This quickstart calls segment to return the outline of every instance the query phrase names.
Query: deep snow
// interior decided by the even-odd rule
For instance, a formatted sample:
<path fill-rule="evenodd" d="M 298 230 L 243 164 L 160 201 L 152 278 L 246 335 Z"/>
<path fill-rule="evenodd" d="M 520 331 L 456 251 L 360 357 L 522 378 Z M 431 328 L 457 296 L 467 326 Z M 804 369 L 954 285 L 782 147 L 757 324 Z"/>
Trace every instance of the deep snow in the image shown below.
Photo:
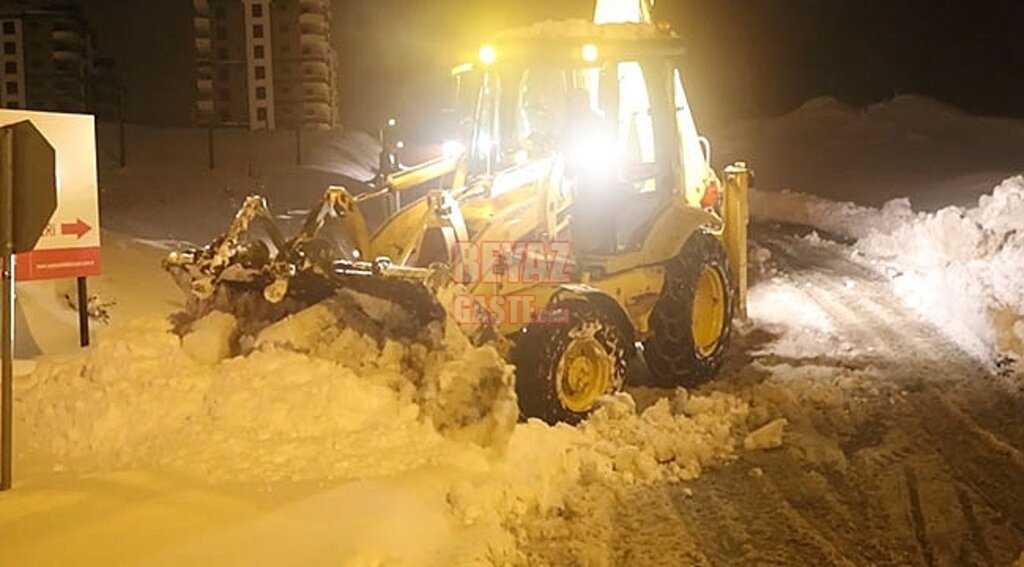
<path fill-rule="evenodd" d="M 99 335 L 96 346 L 78 353 L 38 358 L 35 369 L 16 380 L 18 487 L 0 523 L 15 522 L 20 510 L 62 486 L 75 486 L 88 479 L 101 481 L 81 495 L 88 501 L 111 499 L 132 485 L 176 498 L 183 491 L 200 491 L 203 514 L 228 514 L 222 501 L 260 502 L 265 491 L 288 493 L 319 487 L 311 502 L 286 499 L 290 506 L 306 506 L 305 514 L 326 514 L 339 492 L 356 499 L 408 494 L 390 513 L 424 514 L 431 523 L 416 547 L 401 540 L 362 542 L 366 530 L 332 534 L 330 542 L 305 553 L 309 561 L 321 563 L 340 548 L 349 565 L 395 560 L 413 564 L 436 564 L 458 549 L 458 563 L 488 560 L 501 564 L 524 561 L 515 539 L 524 525 L 613 488 L 697 478 L 707 466 L 733 458 L 747 431 L 748 404 L 725 394 L 692 395 L 683 390 L 639 412 L 628 393 L 613 398 L 580 427 L 549 426 L 538 421 L 517 424 L 510 369 L 491 347 L 473 347 L 454 331 L 440 348 L 377 341 L 339 326 L 322 303 L 262 330 L 249 355 L 228 357 L 235 320 L 229 315 L 213 312 L 182 338 L 172 333 L 168 320 L 153 317 L 115 323 Z M 217 542 L 193 539 L 171 547 L 169 554 L 142 551 L 134 560 L 144 562 L 197 557 L 209 553 L 246 563 L 247 550 L 224 545 L 233 538 L 258 538 L 266 523 L 289 521 L 271 509 Z M 110 526 L 83 551 L 100 563 L 120 554 L 118 527 Z M 35 548 L 30 538 L 15 540 L 4 556 L 23 563 L 60 556 L 58 551 Z M 345 512 L 375 526 L 378 511 L 374 506 L 353 506 Z M 148 518 L 185 537 L 174 518 Z M 775 447 L 779 431 L 749 448 Z M 123 512 L 143 514 L 138 504 L 124 504 Z M 56 510 L 58 526 L 74 519 Z M 126 482 L 123 471 L 141 471 Z"/>
<path fill-rule="evenodd" d="M 67 283 L 20 285 L 20 304 L 41 356 L 22 364 L 17 381 L 16 490 L 0 497 L 0 565 L 55 563 L 183 564 L 199 562 L 250 564 L 532 564 L 551 558 L 597 565 L 613 563 L 612 547 L 624 537 L 640 541 L 677 517 L 709 518 L 713 536 L 702 540 L 680 528 L 648 547 L 626 547 L 635 562 L 669 561 L 684 543 L 708 559 L 757 555 L 757 535 L 778 523 L 806 544 L 824 539 L 806 527 L 814 510 L 842 508 L 827 482 L 866 465 L 863 481 L 891 471 L 871 463 L 905 459 L 916 420 L 872 442 L 877 422 L 865 408 L 874 403 L 909 414 L 906 387 L 883 374 L 895 368 L 914 374 L 918 359 L 898 359 L 910 339 L 888 346 L 883 331 L 855 319 L 856 311 L 829 300 L 857 298 L 862 281 L 845 273 L 827 274 L 816 264 L 780 267 L 768 246 L 752 245 L 751 322 L 738 329 L 744 364 L 702 391 L 658 391 L 640 404 L 643 392 L 615 396 L 580 427 L 515 422 L 509 369 L 490 347 L 471 347 L 451 332 L 442 344 L 381 343 L 337 325 L 319 305 L 263 330 L 243 356 L 233 346 L 236 321 L 227 314 L 211 314 L 181 338 L 165 319 L 184 299 L 158 266 L 165 243 L 105 234 L 105 274 L 92 288 L 112 312 L 91 349 L 76 351 L 73 311 L 63 302 Z M 926 182 L 913 176 L 902 186 L 894 163 L 884 185 L 858 206 L 795 193 L 753 192 L 755 218 L 805 224 L 856 243 L 852 249 L 812 234 L 798 240 L 797 255 L 820 250 L 884 271 L 899 296 L 976 356 L 994 365 L 1021 354 L 1022 330 L 1022 178 L 1010 178 L 971 208 L 915 213 Z M 823 100 L 767 125 L 759 138 L 761 187 L 771 186 L 771 147 L 812 148 L 825 144 L 836 160 L 860 147 L 871 160 L 895 146 L 922 145 L 909 169 L 927 167 L 927 147 L 951 149 L 942 136 L 1003 144 L 1018 139 L 1015 124 L 967 117 L 919 99 L 905 98 L 860 113 Z M 779 492 L 789 480 L 823 486 L 822 501 L 801 500 L 746 530 L 738 517 L 765 497 L 758 486 Z M 750 455 L 768 456 L 716 496 L 713 468 Z M 199 213 L 218 197 L 204 193 L 200 200 L 177 203 L 180 218 L 205 217 L 185 229 L 199 233 L 223 222 Z M 184 181 L 162 176 L 168 167 L 138 167 L 117 182 L 163 178 L 167 197 Z M 672 493 L 677 510 L 636 510 L 648 497 Z M 1009 443 L 986 431 L 977 436 L 1001 455 L 1018 455 Z M 873 197 L 894 189 L 911 196 L 873 209 Z M 793 457 L 798 465 L 773 481 L 769 464 Z M 993 162 L 978 161 L 988 173 L 1016 155 L 1015 145 Z M 898 505 L 910 480 L 880 492 Z M 169 222 L 161 208 L 139 203 L 153 219 Z M 968 196 L 979 191 L 975 183 L 952 182 Z M 133 214 L 134 205 L 108 208 L 108 214 Z M 877 367 L 879 352 L 893 359 L 890 367 Z M 842 552 L 825 537 L 826 557 Z M 638 527 L 623 535 L 623 516 Z M 935 495 L 953 489 L 936 479 Z M 816 174 L 836 174 L 825 160 Z M 896 517 L 913 518 L 910 509 L 897 508 Z M 992 536 L 1009 548 L 1018 540 Z M 933 442 L 959 437 L 935 434 Z M 170 234 L 158 222 L 153 233 Z"/>

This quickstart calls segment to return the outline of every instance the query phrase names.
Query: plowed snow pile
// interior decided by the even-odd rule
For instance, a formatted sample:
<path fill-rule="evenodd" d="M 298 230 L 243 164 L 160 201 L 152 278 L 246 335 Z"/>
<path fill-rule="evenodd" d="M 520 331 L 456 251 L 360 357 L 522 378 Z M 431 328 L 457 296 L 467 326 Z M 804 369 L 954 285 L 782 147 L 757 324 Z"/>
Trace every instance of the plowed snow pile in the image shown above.
<path fill-rule="evenodd" d="M 1004 368 L 1018 367 L 1024 355 L 1024 177 L 1018 176 L 1004 181 L 989 194 L 982 196 L 974 208 L 948 207 L 929 214 L 913 212 L 907 199 L 896 199 L 879 210 L 846 203 L 838 203 L 796 193 L 761 193 L 751 199 L 753 215 L 758 218 L 814 226 L 841 236 L 858 239 L 855 249 L 890 274 L 895 291 L 904 302 L 938 327 L 964 349 L 979 358 L 991 361 Z"/>
<path fill-rule="evenodd" d="M 40 359 L 36 370 L 18 383 L 16 393 L 21 470 L 75 475 L 123 470 L 155 470 L 220 485 L 271 487 L 295 481 L 333 486 L 350 481 L 407 477 L 429 470 L 443 470 L 444 496 L 435 503 L 455 524 L 466 529 L 490 526 L 500 536 L 487 553 L 501 563 L 518 560 L 515 542 L 523 524 L 547 515 L 558 516 L 570 500 L 578 504 L 611 487 L 696 478 L 707 464 L 730 458 L 746 430 L 747 404 L 729 395 L 691 396 L 681 390 L 639 414 L 628 394 L 612 398 L 588 421 L 577 427 L 551 426 L 535 421 L 518 424 L 510 369 L 491 347 L 473 347 L 452 332 L 441 348 L 377 341 L 335 325 L 321 303 L 261 331 L 249 355 L 224 358 L 236 323 L 232 316 L 214 311 L 182 339 L 162 319 L 140 320 L 126 327 L 110 329 L 94 347 L 72 357 Z M 377 561 L 399 556 L 386 550 L 372 557 Z"/>
<path fill-rule="evenodd" d="M 717 136 L 712 135 L 720 163 L 725 164 L 745 159 L 756 169 L 758 183 L 765 188 L 787 188 L 833 200 L 849 200 L 876 208 L 896 196 L 912 196 L 917 209 L 932 211 L 947 205 L 967 205 L 1002 180 L 1022 172 L 1024 165 L 1024 121 L 1005 118 L 973 116 L 940 101 L 917 95 L 897 95 L 893 99 L 859 108 L 830 97 L 819 97 L 782 116 L 734 124 Z"/>
<path fill-rule="evenodd" d="M 898 269 L 899 273 L 893 276 L 894 288 L 905 302 L 945 331 L 969 352 L 985 358 L 997 357 L 997 361 L 1020 360 L 1024 354 L 1024 177 L 1018 176 L 1007 180 L 979 199 L 978 206 L 967 210 L 951 206 L 932 214 L 922 215 L 890 232 L 876 232 L 858 242 L 858 248 L 870 256 Z"/>

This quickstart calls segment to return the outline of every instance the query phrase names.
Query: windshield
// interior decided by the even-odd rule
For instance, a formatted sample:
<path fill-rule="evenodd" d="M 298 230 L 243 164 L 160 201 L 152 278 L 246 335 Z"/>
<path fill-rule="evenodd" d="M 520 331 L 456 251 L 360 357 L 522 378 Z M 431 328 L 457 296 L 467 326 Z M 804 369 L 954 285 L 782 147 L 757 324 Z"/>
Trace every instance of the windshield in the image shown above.
<path fill-rule="evenodd" d="M 494 167 L 508 167 L 524 160 L 550 155 L 556 151 L 577 118 L 586 114 L 603 121 L 604 115 L 597 106 L 596 80 L 591 79 L 597 70 L 554 67 L 533 67 L 529 68 L 506 66 L 500 70 L 484 74 L 477 109 L 475 134 L 472 145 L 472 156 L 475 170 L 480 173 Z"/>
<path fill-rule="evenodd" d="M 576 166 L 577 171 L 600 171 L 642 193 L 655 192 L 660 177 L 668 173 L 659 170 L 659 156 L 665 142 L 670 145 L 674 135 L 666 131 L 659 142 L 652 110 L 651 84 L 660 84 L 661 77 L 651 78 L 642 64 L 634 60 L 623 60 L 586 67 L 534 66 L 530 67 L 509 65 L 483 73 L 477 104 L 475 135 L 472 141 L 471 168 L 472 173 L 488 173 L 559 153 L 571 169 Z"/>

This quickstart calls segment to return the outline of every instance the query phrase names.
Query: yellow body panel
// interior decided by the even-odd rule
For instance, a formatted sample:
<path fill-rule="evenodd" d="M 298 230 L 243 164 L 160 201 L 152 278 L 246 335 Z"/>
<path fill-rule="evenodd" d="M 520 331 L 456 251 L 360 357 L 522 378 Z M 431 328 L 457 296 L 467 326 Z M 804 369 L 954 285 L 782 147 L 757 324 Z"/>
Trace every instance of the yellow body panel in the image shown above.
<path fill-rule="evenodd" d="M 664 283 L 664 263 L 678 255 L 687 239 L 697 230 L 706 230 L 723 238 L 729 251 L 730 266 L 739 301 L 738 312 L 744 314 L 746 249 L 746 185 L 750 176 L 746 169 L 732 168 L 726 170 L 726 219 L 686 204 L 678 197 L 656 218 L 639 249 L 609 255 L 576 257 L 573 271 L 578 281 L 602 291 L 615 300 L 631 322 L 639 338 L 648 334 L 648 318 Z M 498 196 L 492 196 L 493 185 L 465 191 L 462 200 L 451 198 L 450 192 L 439 192 L 450 199 L 445 206 L 440 206 L 443 199 L 426 197 L 413 202 L 391 217 L 371 238 L 369 248 L 374 256 L 387 256 L 397 263 L 408 264 L 413 260 L 427 229 L 447 227 L 457 236 L 455 242 L 514 242 L 532 239 L 546 233 L 554 215 L 546 215 L 545 211 L 561 211 L 568 207 L 568 200 L 561 196 L 552 199 L 551 194 L 560 184 L 536 172 L 532 175 L 515 174 L 522 185 L 517 187 L 506 184 Z M 558 290 L 561 282 L 540 284 L 508 282 L 499 284 L 474 280 L 466 288 L 477 297 L 530 295 L 536 307 L 543 307 Z M 516 332 L 523 325 L 513 322 L 498 326 L 504 335 Z"/>
<path fill-rule="evenodd" d="M 752 174 L 745 163 L 739 162 L 725 168 L 725 193 L 724 206 L 726 219 L 723 238 L 728 253 L 732 278 L 735 290 L 737 316 L 744 321 L 747 317 L 747 289 L 748 285 L 747 274 L 747 249 L 749 214 L 748 190 L 751 182 Z"/>
<path fill-rule="evenodd" d="M 710 164 L 710 145 L 697 131 L 678 70 L 673 71 L 660 86 L 646 85 L 654 94 L 649 95 L 650 104 L 661 103 L 661 119 L 673 118 L 676 124 L 669 167 L 676 180 L 673 187 L 657 187 L 665 192 L 663 209 L 650 211 L 649 221 L 639 227 L 635 240 L 630 240 L 628 249 L 602 255 L 588 254 L 573 258 L 570 281 L 538 284 L 509 281 L 469 281 L 467 291 L 482 298 L 530 295 L 538 307 L 546 305 L 564 284 L 583 283 L 608 296 L 630 322 L 638 338 L 648 334 L 648 318 L 665 283 L 665 263 L 678 256 L 690 236 L 702 230 L 721 238 L 726 247 L 740 316 L 745 316 L 746 281 L 747 193 L 751 173 L 741 163 L 726 169 L 722 185 Z M 435 254 L 439 232 L 450 249 L 442 254 L 450 265 L 460 260 L 456 257 L 458 245 L 493 242 L 554 241 L 566 238 L 571 227 L 572 183 L 565 173 L 566 165 L 553 154 L 523 150 L 524 160 L 494 172 L 489 156 L 486 170 L 470 177 L 466 163 L 473 149 L 459 160 L 435 160 L 410 171 L 390 175 L 386 191 L 396 192 L 455 173 L 448 184 L 397 211 L 369 240 L 370 256 L 385 256 L 402 265 L 423 265 L 420 255 L 432 230 Z M 720 213 L 705 207 L 708 190 L 725 186 Z M 727 292 L 709 284 L 702 299 L 712 309 L 715 298 Z M 671 36 L 651 36 L 651 54 L 659 53 Z M 712 322 L 707 329 L 697 320 L 693 329 L 705 337 L 720 331 Z M 520 330 L 522 323 L 510 322 L 498 326 L 503 333 L 510 334 Z M 585 45 L 593 46 L 595 53 L 605 54 L 600 33 Z M 496 51 L 490 61 L 484 61 L 485 72 L 500 64 L 501 54 Z M 541 36 L 529 35 L 533 45 L 544 41 Z M 495 260 L 482 269 L 493 269 L 502 260 Z M 625 199 L 647 198 L 652 195 L 636 195 Z M 643 28 L 645 34 L 654 34 L 653 28 Z M 472 72 L 472 64 L 459 72 Z"/>

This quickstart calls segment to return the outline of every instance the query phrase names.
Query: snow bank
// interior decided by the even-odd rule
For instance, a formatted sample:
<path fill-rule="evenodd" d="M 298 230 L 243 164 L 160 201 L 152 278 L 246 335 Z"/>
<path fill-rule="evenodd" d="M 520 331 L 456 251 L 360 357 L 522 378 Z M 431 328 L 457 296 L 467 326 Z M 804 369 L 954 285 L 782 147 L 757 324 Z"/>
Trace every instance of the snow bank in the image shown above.
<path fill-rule="evenodd" d="M 896 199 L 877 209 L 795 193 L 754 192 L 751 199 L 752 216 L 759 219 L 808 225 L 857 241 L 856 250 L 868 260 L 890 273 L 895 291 L 906 304 L 935 325 L 966 351 L 981 359 L 1008 366 L 1024 358 L 1024 176 L 1006 179 L 987 195 L 982 195 L 974 208 L 948 207 L 933 213 L 914 213 L 906 199 Z M 770 287 L 750 293 L 774 293 Z"/>
<path fill-rule="evenodd" d="M 811 226 L 847 238 L 862 238 L 877 232 L 891 232 L 916 218 L 908 199 L 902 198 L 887 202 L 881 210 L 848 202 L 837 202 L 806 194 L 789 191 L 774 192 L 752 189 L 749 194 L 751 214 L 760 220 Z"/>
<path fill-rule="evenodd" d="M 946 104 L 922 96 L 904 95 L 859 109 L 828 96 L 815 99 L 784 116 L 738 124 L 714 135 L 716 161 L 723 165 L 740 159 L 753 164 L 761 187 L 790 189 L 838 201 L 851 201 L 876 208 L 895 196 L 909 196 L 917 209 L 931 211 L 953 204 L 968 205 L 1001 181 L 1024 171 L 1024 121 L 972 116 Z"/>
<path fill-rule="evenodd" d="M 446 350 L 426 350 L 422 345 L 382 344 L 347 328 L 309 341 L 308 318 L 287 319 L 267 329 L 252 354 L 214 361 L 207 347 L 193 353 L 192 337 L 202 338 L 217 356 L 233 318 L 218 313 L 181 340 L 162 319 L 147 319 L 106 331 L 98 345 L 74 357 L 40 359 L 35 370 L 18 381 L 17 399 L 26 456 L 40 464 L 63 470 L 110 470 L 122 468 L 153 468 L 216 480 L 260 481 L 349 479 L 392 475 L 428 464 L 498 457 L 508 471 L 542 470 L 548 465 L 579 470 L 552 476 L 573 477 L 590 466 L 628 482 L 696 478 L 707 463 L 733 453 L 733 428 L 744 421 L 746 405 L 726 395 L 689 396 L 682 390 L 671 403 L 666 398 L 638 415 L 628 394 L 614 398 L 579 428 L 530 422 L 517 425 L 510 369 L 493 349 L 458 342 Z M 564 455 L 546 464 L 545 453 Z"/>
<path fill-rule="evenodd" d="M 75 472 L 149 468 L 205 479 L 263 482 L 368 477 L 392 474 L 459 456 L 422 415 L 408 394 L 393 390 L 395 352 L 346 339 L 355 366 L 272 347 L 220 362 L 196 361 L 162 320 L 140 320 L 126 327 L 111 329 L 93 348 L 74 358 L 40 360 L 35 372 L 18 384 L 18 416 L 29 462 Z"/>
<path fill-rule="evenodd" d="M 968 210 L 952 207 L 921 217 L 890 232 L 876 232 L 858 242 L 858 249 L 880 262 L 897 267 L 901 271 L 893 277 L 894 288 L 905 302 L 942 329 L 968 351 L 980 357 L 991 358 L 1008 357 L 1019 361 L 1024 355 L 1024 212 L 1024 176 L 1007 180 L 979 200 L 978 206 Z"/>
<path fill-rule="evenodd" d="M 328 486 L 340 491 L 367 481 L 414 488 L 416 505 L 444 515 L 467 538 L 489 534 L 485 557 L 500 564 L 523 560 L 516 550 L 517 537 L 534 540 L 536 521 L 546 518 L 559 526 L 578 507 L 604 511 L 572 522 L 594 534 L 611 528 L 613 501 L 606 496 L 623 487 L 697 478 L 708 465 L 731 458 L 746 431 L 748 403 L 722 392 L 700 397 L 682 390 L 639 413 L 627 393 L 609 397 L 589 420 L 576 427 L 531 421 L 519 424 L 509 368 L 491 347 L 474 347 L 456 334 L 441 346 L 383 341 L 339 325 L 322 303 L 261 330 L 247 355 L 224 358 L 223 346 L 239 338 L 231 316 L 211 314 L 182 339 L 163 319 L 145 319 L 107 329 L 95 346 L 71 357 L 39 359 L 36 369 L 16 382 L 17 458 L 23 478 L 55 473 L 73 478 L 122 470 L 152 470 L 212 486 L 249 487 L 262 491 L 294 484 Z M 380 561 L 405 555 L 385 546 L 360 559 Z M 376 521 L 372 510 L 346 510 L 346 514 L 363 514 L 368 525 Z M 390 545 L 404 545 L 398 537 Z"/>

